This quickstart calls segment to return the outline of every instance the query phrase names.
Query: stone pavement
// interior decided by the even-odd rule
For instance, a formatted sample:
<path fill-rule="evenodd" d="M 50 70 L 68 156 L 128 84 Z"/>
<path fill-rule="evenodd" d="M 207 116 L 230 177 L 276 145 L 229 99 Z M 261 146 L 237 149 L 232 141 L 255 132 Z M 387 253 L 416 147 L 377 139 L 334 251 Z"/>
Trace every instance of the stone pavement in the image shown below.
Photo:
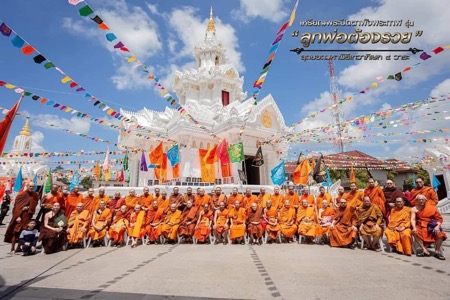
<path fill-rule="evenodd" d="M 379 253 L 368 251 L 331 248 L 327 246 L 290 244 L 253 246 L 245 245 L 158 245 L 117 248 L 106 247 L 70 250 L 51 255 L 38 254 L 31 257 L 23 257 L 18 254 L 11 256 L 7 254 L 10 245 L 0 242 L 0 299 L 207 299 L 384 299 L 450 299 L 450 242 L 445 242 L 447 261 L 440 261 L 435 258 L 406 257 L 392 253 Z M 450 215 L 445 215 L 444 227 L 450 237 Z M 2 225 L 0 232 L 2 239 L 5 229 Z"/>

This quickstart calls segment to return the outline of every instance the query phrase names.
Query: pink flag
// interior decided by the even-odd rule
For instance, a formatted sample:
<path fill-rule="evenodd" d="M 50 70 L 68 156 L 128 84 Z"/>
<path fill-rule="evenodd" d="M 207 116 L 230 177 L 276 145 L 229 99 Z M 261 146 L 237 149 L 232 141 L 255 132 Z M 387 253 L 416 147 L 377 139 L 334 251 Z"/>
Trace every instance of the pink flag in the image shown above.
<path fill-rule="evenodd" d="M 228 146 L 226 139 L 224 139 L 219 145 L 216 150 L 216 154 L 219 158 L 221 160 L 222 164 L 226 164 L 230 162 L 229 161 Z"/>

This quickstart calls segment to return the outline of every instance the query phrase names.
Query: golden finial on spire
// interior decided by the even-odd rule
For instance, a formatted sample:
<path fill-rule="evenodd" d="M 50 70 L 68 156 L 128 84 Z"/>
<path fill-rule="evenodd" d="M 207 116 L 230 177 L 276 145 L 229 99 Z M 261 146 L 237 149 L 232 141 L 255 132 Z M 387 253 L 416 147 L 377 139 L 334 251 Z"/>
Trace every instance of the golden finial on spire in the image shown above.
<path fill-rule="evenodd" d="M 19 134 L 21 136 L 30 136 L 30 130 L 29 123 L 29 119 L 27 119 L 25 124 Z"/>
<path fill-rule="evenodd" d="M 210 18 L 208 22 L 207 31 L 215 31 L 215 25 L 213 17 L 213 10 L 211 5 L 210 16 Z"/>

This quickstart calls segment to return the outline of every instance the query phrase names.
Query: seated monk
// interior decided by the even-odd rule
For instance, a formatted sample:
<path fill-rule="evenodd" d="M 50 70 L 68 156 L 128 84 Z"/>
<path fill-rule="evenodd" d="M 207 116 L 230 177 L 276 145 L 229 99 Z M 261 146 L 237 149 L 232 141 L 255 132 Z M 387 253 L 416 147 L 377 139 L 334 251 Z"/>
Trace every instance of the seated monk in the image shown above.
<path fill-rule="evenodd" d="M 354 250 L 354 244 L 357 233 L 357 217 L 354 208 L 350 206 L 347 208 L 347 202 L 345 198 L 340 198 L 339 207 L 336 209 L 330 229 L 329 235 L 331 247 L 347 247 Z"/>
<path fill-rule="evenodd" d="M 121 247 L 123 243 L 125 234 L 129 224 L 129 222 L 127 218 L 127 210 L 128 210 L 126 205 L 122 205 L 119 210 L 115 215 L 111 224 L 109 228 L 108 235 L 109 233 L 109 238 L 111 241 L 111 247 L 118 246 L 116 247 Z"/>
<path fill-rule="evenodd" d="M 162 233 L 162 225 L 164 221 L 165 213 L 166 208 L 157 206 L 159 201 L 153 200 L 152 207 L 148 210 L 146 218 L 146 222 L 147 226 L 146 227 L 148 239 L 147 245 L 158 243 L 160 242 L 160 237 Z"/>
<path fill-rule="evenodd" d="M 224 202 L 227 207 L 227 199 L 226 195 L 222 193 L 222 189 L 220 187 L 216 187 L 213 194 L 210 199 L 210 206 L 215 210 L 219 209 L 219 206 L 220 202 Z"/>
<path fill-rule="evenodd" d="M 161 231 L 163 235 L 166 240 L 165 244 L 175 244 L 177 241 L 177 236 L 179 224 L 181 221 L 181 213 L 182 212 L 177 209 L 178 207 L 177 203 L 173 203 L 170 205 L 170 209 L 165 215 L 164 221 L 161 227 Z"/>
<path fill-rule="evenodd" d="M 198 243 L 204 243 L 209 239 L 211 231 L 211 226 L 214 216 L 214 212 L 213 210 L 209 208 L 209 203 L 205 203 L 203 206 L 203 210 L 200 211 L 197 219 L 197 223 L 195 229 L 194 236 L 197 240 Z"/>
<path fill-rule="evenodd" d="M 310 244 L 314 244 L 314 240 L 316 236 L 316 230 L 317 218 L 314 205 L 308 204 L 308 199 L 303 199 L 302 204 L 298 209 L 296 219 L 298 227 L 298 235 L 305 237 L 305 243 Z"/>
<path fill-rule="evenodd" d="M 65 216 L 69 219 L 72 212 L 76 210 L 76 207 L 78 203 L 83 203 L 83 199 L 84 199 L 83 195 L 79 192 L 79 188 L 78 186 L 74 186 L 72 192 L 71 192 L 66 196 L 65 205 Z"/>
<path fill-rule="evenodd" d="M 99 200 L 94 195 L 94 190 L 93 188 L 89 188 L 88 191 L 88 195 L 83 198 L 83 201 L 84 209 L 89 211 L 90 216 L 93 216 L 94 212 L 98 209 L 99 205 Z"/>
<path fill-rule="evenodd" d="M 244 237 L 246 229 L 245 225 L 246 219 L 246 212 L 245 208 L 240 206 L 240 201 L 235 201 L 233 206 L 230 210 L 228 217 L 230 221 L 230 237 L 232 244 L 240 244 L 244 245 L 245 243 Z"/>
<path fill-rule="evenodd" d="M 240 207 L 245 209 L 247 206 L 245 202 L 244 201 L 243 195 L 238 192 L 238 188 L 234 187 L 232 190 L 232 194 L 228 197 L 228 209 L 231 210 L 236 202 L 237 201 L 240 203 Z"/>
<path fill-rule="evenodd" d="M 263 230 L 261 222 L 262 220 L 262 208 L 258 206 L 257 202 L 253 202 L 247 212 L 247 218 L 246 222 L 247 226 L 247 233 L 249 237 L 249 244 L 257 245 L 262 245 L 262 240 Z"/>
<path fill-rule="evenodd" d="M 143 194 L 138 197 L 138 203 L 143 211 L 147 212 L 150 207 L 151 207 L 153 200 L 153 195 L 149 193 L 149 189 L 148 187 L 144 187 L 143 190 Z"/>
<path fill-rule="evenodd" d="M 52 208 L 52 210 L 44 215 L 44 222 L 40 232 L 39 239 L 42 243 L 42 245 L 45 254 L 50 254 L 58 252 L 63 250 L 66 242 L 66 230 L 67 224 L 65 224 L 61 221 L 58 221 L 60 216 L 64 216 L 64 212 L 61 209 L 60 202 L 54 202 Z"/>
<path fill-rule="evenodd" d="M 378 242 L 382 235 L 382 231 L 383 215 L 379 207 L 372 202 L 369 196 L 364 196 L 363 203 L 360 207 L 357 213 L 357 226 L 359 230 L 360 235 L 364 241 L 365 246 L 362 250 L 371 250 L 382 251 L 378 247 Z"/>
<path fill-rule="evenodd" d="M 217 205 L 219 205 L 217 210 L 215 212 L 213 227 L 215 239 L 215 244 L 216 246 L 219 242 L 224 244 L 225 246 L 228 242 L 228 230 L 229 228 L 228 223 L 229 219 L 228 218 L 229 210 L 225 208 L 225 203 L 226 202 L 222 201 Z"/>
<path fill-rule="evenodd" d="M 195 197 L 195 206 L 204 208 L 204 205 L 210 203 L 210 197 L 207 193 L 206 195 L 205 192 L 204 188 L 199 188 L 198 191 L 197 195 Z"/>
<path fill-rule="evenodd" d="M 385 197 L 383 191 L 380 186 L 375 185 L 375 182 L 373 178 L 369 178 L 368 183 L 368 185 L 364 191 L 364 195 L 369 197 L 371 200 L 371 202 L 379 207 L 383 215 L 383 218 L 386 214 L 386 202 Z"/>
<path fill-rule="evenodd" d="M 83 247 L 83 241 L 86 237 L 91 221 L 91 216 L 88 210 L 85 210 L 83 203 L 77 203 L 76 210 L 72 212 L 68 220 L 68 242 L 70 247 Z"/>
<path fill-rule="evenodd" d="M 423 251 L 416 256 L 423 257 L 431 256 L 427 248 L 433 243 L 435 244 L 435 257 L 441 260 L 445 260 L 445 258 L 441 252 L 441 247 L 443 242 L 447 237 L 442 228 L 442 224 L 443 220 L 442 216 L 434 205 L 428 203 L 425 195 L 418 195 L 416 198 L 416 206 L 411 209 L 411 222 L 414 238 L 421 247 Z"/>
<path fill-rule="evenodd" d="M 272 244 L 274 241 L 279 244 L 280 227 L 278 223 L 278 208 L 272 205 L 272 201 L 270 199 L 266 201 L 266 206 L 263 211 L 263 218 L 265 222 L 265 229 L 267 236 L 267 243 Z"/>
<path fill-rule="evenodd" d="M 323 200 L 326 200 L 328 203 L 328 207 L 332 207 L 332 196 L 328 193 L 325 192 L 325 187 L 321 186 L 319 188 L 319 194 L 316 199 L 316 202 L 317 210 L 319 210 L 322 208 Z"/>
<path fill-rule="evenodd" d="M 277 186 L 275 186 L 274 189 L 274 194 L 271 195 L 270 198 L 271 201 L 273 206 L 277 207 L 277 209 L 281 209 L 283 206 L 283 198 L 284 198 L 280 193 L 280 188 Z"/>
<path fill-rule="evenodd" d="M 108 227 L 111 222 L 112 215 L 110 209 L 106 208 L 106 203 L 102 199 L 99 204 L 99 208 L 95 211 L 93 215 L 91 227 L 88 233 L 89 238 L 93 241 L 93 246 L 95 247 L 101 245 L 107 232 Z"/>
<path fill-rule="evenodd" d="M 288 192 L 284 197 L 284 201 L 288 200 L 290 202 L 291 208 L 298 209 L 299 205 L 300 202 L 298 193 L 296 193 L 293 185 L 290 185 L 288 188 Z"/>
<path fill-rule="evenodd" d="M 418 195 L 423 195 L 425 196 L 427 200 L 427 204 L 429 204 L 435 206 L 437 205 L 439 200 L 436 192 L 435 191 L 432 187 L 428 187 L 424 185 L 424 179 L 420 177 L 417 177 L 415 183 L 416 183 L 416 187 L 411 190 L 411 205 L 414 205 L 413 206 L 417 205 L 416 200 Z"/>
<path fill-rule="evenodd" d="M 260 199 L 254 195 L 253 196 L 252 192 L 250 188 L 247 188 L 244 196 L 243 197 L 243 202 L 246 203 L 246 207 L 244 208 L 248 209 L 251 207 L 252 203 L 257 203 L 258 207 L 262 207 L 261 204 Z"/>
<path fill-rule="evenodd" d="M 395 207 L 390 208 L 389 222 L 385 232 L 386 237 L 389 244 L 393 250 L 393 252 L 401 253 L 411 257 L 412 252 L 411 231 L 411 208 L 404 205 L 404 201 L 403 196 L 398 196 L 395 200 Z"/>
<path fill-rule="evenodd" d="M 190 199 L 186 201 L 186 206 L 181 214 L 181 221 L 178 229 L 178 233 L 181 240 L 180 242 L 192 244 L 193 242 L 193 237 L 197 221 L 198 213 L 198 208 L 193 205 L 194 200 Z"/>
<path fill-rule="evenodd" d="M 131 248 L 133 248 L 137 247 L 137 245 L 138 239 L 142 239 L 145 235 L 146 234 L 145 225 L 145 211 L 141 210 L 141 207 L 138 203 L 134 208 L 133 212 L 130 215 L 129 220 L 128 235 L 131 239 Z"/>
<path fill-rule="evenodd" d="M 295 209 L 291 208 L 290 209 L 290 204 L 289 200 L 285 200 L 284 202 L 284 206 L 280 209 L 279 214 L 279 221 L 282 237 L 286 242 L 291 243 L 294 236 L 297 231 L 297 227 L 295 223 L 295 219 L 296 215 L 295 213 Z"/>
<path fill-rule="evenodd" d="M 299 201 L 307 200 L 308 205 L 312 205 L 315 206 L 315 199 L 314 195 L 310 194 L 309 191 L 309 187 L 307 186 L 306 185 L 303 189 L 303 193 L 300 198 Z"/>
<path fill-rule="evenodd" d="M 329 239 L 328 234 L 330 227 L 332 223 L 332 218 L 334 214 L 334 210 L 331 203 L 327 201 L 329 200 L 323 199 L 321 205 L 322 207 L 319 209 L 318 214 L 318 218 L 320 226 L 317 226 L 317 236 L 321 236 L 323 242 L 327 244 L 329 244 Z"/>

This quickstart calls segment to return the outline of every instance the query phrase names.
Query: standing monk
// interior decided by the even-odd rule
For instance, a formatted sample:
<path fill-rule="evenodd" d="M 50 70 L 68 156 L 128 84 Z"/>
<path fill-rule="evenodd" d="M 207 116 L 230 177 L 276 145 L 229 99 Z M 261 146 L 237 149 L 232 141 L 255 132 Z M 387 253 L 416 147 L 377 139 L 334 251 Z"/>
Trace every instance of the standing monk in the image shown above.
<path fill-rule="evenodd" d="M 273 206 L 271 200 L 267 200 L 266 205 L 263 212 L 263 219 L 265 222 L 265 228 L 262 228 L 266 231 L 267 237 L 267 243 L 271 244 L 271 243 L 275 241 L 279 244 L 280 227 L 278 223 L 278 211 L 277 207 Z"/>
<path fill-rule="evenodd" d="M 197 242 L 204 243 L 208 240 L 211 232 L 211 226 L 214 216 L 214 212 L 213 210 L 209 208 L 209 203 L 205 203 L 203 206 L 203 210 L 200 211 L 198 216 L 197 223 L 195 229 L 194 237 L 197 239 Z"/>
<path fill-rule="evenodd" d="M 161 200 L 162 197 L 161 196 L 160 189 L 159 188 L 155 188 L 153 198 L 154 200 L 158 201 L 158 207 L 162 201 Z"/>
<path fill-rule="evenodd" d="M 107 203 L 107 207 L 111 210 L 112 215 L 114 218 L 114 214 L 120 210 L 122 206 L 123 204 L 124 206 L 125 201 L 121 196 L 120 192 L 115 192 L 114 197 Z"/>
<path fill-rule="evenodd" d="M 335 247 L 346 247 L 354 249 L 354 243 L 357 233 L 357 217 L 355 211 L 353 207 L 347 206 L 347 202 L 345 198 L 341 198 L 339 204 L 340 204 L 333 217 L 333 221 L 330 227 L 330 231 L 329 235 L 330 241 L 330 246 Z"/>
<path fill-rule="evenodd" d="M 141 207 L 141 209 L 147 212 L 150 207 L 151 207 L 153 199 L 153 195 L 149 193 L 149 189 L 148 187 L 144 187 L 143 190 L 143 194 L 138 197 L 138 203 Z"/>
<path fill-rule="evenodd" d="M 304 236 L 307 244 L 313 244 L 316 236 L 317 215 L 316 214 L 314 205 L 309 205 L 306 199 L 302 199 L 302 205 L 298 208 L 296 220 L 298 225 L 298 232 L 299 236 Z"/>
<path fill-rule="evenodd" d="M 385 205 L 386 207 L 385 201 L 386 203 L 385 197 L 383 191 L 380 186 L 376 186 L 373 178 L 369 178 L 368 183 L 368 185 L 364 191 L 364 195 L 369 197 L 371 200 L 373 204 L 377 205 L 380 209 L 384 217 L 386 214 L 386 210 Z"/>
<path fill-rule="evenodd" d="M 89 211 L 91 217 L 94 213 L 98 208 L 99 206 L 99 201 L 95 198 L 94 194 L 94 190 L 93 188 L 89 188 L 88 191 L 88 195 L 83 199 L 84 209 Z"/>
<path fill-rule="evenodd" d="M 333 204 L 334 208 L 338 208 L 340 205 L 340 201 L 342 198 L 346 199 L 346 196 L 344 187 L 340 186 L 338 188 L 338 192 L 334 199 L 334 200 Z M 362 196 L 361 199 L 362 201 Z"/>
<path fill-rule="evenodd" d="M 177 240 L 177 236 L 179 224 L 181 221 L 180 216 L 181 218 L 181 212 L 176 208 L 178 207 L 176 203 L 172 203 L 170 206 L 170 210 L 166 213 L 164 221 L 161 228 L 162 233 L 165 239 L 167 244 L 174 244 Z"/>
<path fill-rule="evenodd" d="M 231 225 L 230 226 L 230 237 L 232 244 L 245 244 L 244 238 L 246 229 L 245 225 L 246 219 L 246 212 L 245 208 L 240 206 L 240 201 L 235 201 L 233 206 L 230 210 L 229 217 Z"/>
<path fill-rule="evenodd" d="M 186 193 L 183 198 L 183 202 L 187 205 L 187 202 L 190 201 L 191 201 L 192 205 L 194 205 L 195 201 L 195 196 L 192 191 L 192 188 L 190 187 L 188 187 L 186 191 Z"/>
<path fill-rule="evenodd" d="M 215 190 L 214 194 L 211 196 L 210 203 L 211 207 L 215 210 L 219 209 L 220 202 L 224 202 L 226 206 L 227 204 L 227 199 L 226 195 L 222 193 L 222 191 L 220 187 L 217 187 Z"/>
<path fill-rule="evenodd" d="M 125 204 L 127 207 L 128 215 L 130 215 L 134 208 L 138 203 L 138 198 L 134 189 L 130 189 L 129 192 L 129 196 L 128 194 L 125 198 Z"/>
<path fill-rule="evenodd" d="M 75 211 L 78 203 L 83 203 L 83 195 L 79 193 L 79 188 L 78 186 L 74 186 L 73 190 L 67 195 L 65 205 L 65 216 L 69 219 L 73 211 Z"/>
<path fill-rule="evenodd" d="M 87 234 L 91 220 L 91 216 L 89 211 L 84 209 L 84 205 L 81 202 L 76 205 L 76 210 L 72 212 L 70 217 L 68 221 L 68 230 L 69 228 L 68 237 L 68 241 L 70 246 L 75 247 L 81 246 Z"/>
<path fill-rule="evenodd" d="M 284 197 L 284 201 L 288 200 L 290 202 L 291 208 L 298 209 L 299 205 L 300 202 L 298 193 L 295 192 L 293 184 L 288 187 L 288 192 Z"/>
<path fill-rule="evenodd" d="M 245 209 L 247 207 L 242 194 L 238 193 L 238 188 L 234 187 L 232 190 L 232 194 L 228 197 L 228 209 L 232 209 L 237 200 L 240 204 L 240 207 Z"/>
<path fill-rule="evenodd" d="M 109 208 L 106 208 L 106 201 L 101 200 L 99 204 L 99 208 L 93 214 L 91 227 L 88 233 L 89 239 L 90 237 L 93 242 L 94 247 L 101 245 L 105 236 L 107 232 L 108 227 L 111 222 L 112 214 Z"/>
<path fill-rule="evenodd" d="M 205 194 L 205 190 L 203 188 L 199 188 L 198 190 L 198 194 L 195 197 L 195 206 L 204 208 L 204 205 L 210 203 L 210 196 L 207 194 Z"/>
<path fill-rule="evenodd" d="M 215 212 L 213 230 L 214 228 L 215 244 L 216 246 L 220 241 L 221 243 L 222 241 L 225 246 L 228 242 L 228 231 L 229 227 L 228 224 L 229 218 L 228 220 L 229 210 L 225 208 L 225 202 L 222 201 L 218 203 L 219 207 Z"/>
<path fill-rule="evenodd" d="M 178 233 L 180 237 L 184 243 L 193 243 L 193 237 L 197 220 L 198 211 L 197 207 L 193 205 L 193 200 L 190 199 L 186 201 L 186 206 L 183 211 L 180 218 L 181 222 L 178 229 Z M 192 188 L 191 191 L 192 194 Z"/>
<path fill-rule="evenodd" d="M 105 189 L 104 187 L 100 187 L 98 191 L 98 195 L 96 195 L 94 199 L 96 203 L 100 204 L 100 201 L 104 201 L 106 205 L 107 205 L 110 200 L 109 196 L 105 194 Z"/>
<path fill-rule="evenodd" d="M 27 184 L 26 190 L 19 192 L 15 199 L 13 208 L 12 215 L 10 222 L 6 230 L 5 235 L 4 242 L 11 243 L 11 254 L 15 254 L 15 245 L 19 238 L 21 231 L 26 228 L 33 216 L 37 205 L 39 200 L 39 196 L 38 193 L 33 191 L 35 185 L 32 181 Z"/>
<path fill-rule="evenodd" d="M 258 203 L 262 204 L 261 205 L 261 207 L 265 208 L 266 206 L 267 201 L 270 200 L 271 196 L 270 194 L 266 193 L 266 189 L 263 187 L 261 187 L 260 190 L 260 192 L 258 196 Z"/>
<path fill-rule="evenodd" d="M 247 228 L 247 232 L 250 238 L 249 243 L 254 245 L 259 244 L 257 245 L 262 245 L 262 241 L 263 229 L 261 224 L 262 216 L 262 208 L 257 206 L 259 205 L 256 202 L 252 203 L 247 213 L 247 222 L 246 220 Z"/>
<path fill-rule="evenodd" d="M 345 198 L 347 201 L 347 205 L 356 209 L 362 205 L 364 194 L 364 192 L 359 190 L 355 182 L 351 182 L 353 183 L 350 183 L 350 192 L 346 194 L 345 193 Z"/>
<path fill-rule="evenodd" d="M 297 227 L 295 223 L 295 209 L 291 208 L 289 200 L 285 200 L 284 202 L 284 206 L 280 209 L 279 214 L 279 221 L 281 232 L 284 237 L 288 243 L 292 242 L 292 239 L 294 235 L 297 231 Z"/>
<path fill-rule="evenodd" d="M 385 231 L 385 234 L 389 244 L 393 250 L 393 252 L 401 253 L 411 257 L 412 252 L 411 233 L 411 208 L 404 206 L 404 198 L 400 196 L 395 199 L 396 206 L 390 210 L 389 222 L 387 227 Z"/>
<path fill-rule="evenodd" d="M 424 179 L 420 177 L 417 177 L 415 183 L 416 183 L 416 187 L 411 190 L 411 205 L 415 206 L 416 204 L 417 206 L 416 199 L 418 195 L 423 195 L 425 196 L 427 200 L 427 204 L 431 205 L 436 206 L 439 200 L 437 195 L 433 188 L 425 186 L 424 185 Z"/>
<path fill-rule="evenodd" d="M 386 209 L 386 222 L 388 222 L 391 209 L 395 207 L 396 207 L 396 199 L 399 197 L 406 198 L 401 190 L 397 188 L 392 180 L 386 180 L 386 185 L 383 190 L 384 195 L 386 200 L 386 205 L 385 203 Z"/>
<path fill-rule="evenodd" d="M 323 200 L 326 200 L 328 203 L 328 207 L 332 206 L 332 196 L 328 193 L 325 192 L 325 187 L 321 186 L 319 188 L 319 194 L 316 199 L 316 203 L 317 209 L 318 210 L 322 208 Z"/>
<path fill-rule="evenodd" d="M 243 202 L 246 203 L 246 207 L 244 208 L 248 209 L 251 207 L 252 203 L 257 203 L 258 207 L 262 207 L 262 203 L 261 203 L 259 198 L 252 194 L 252 192 L 250 188 L 247 188 L 244 196 L 243 197 Z"/>
<path fill-rule="evenodd" d="M 378 242 L 382 235 L 382 228 L 383 216 L 378 206 L 372 202 L 369 196 L 364 196 L 363 203 L 360 207 L 357 214 L 358 218 L 357 220 L 357 224 L 361 236 L 364 241 L 365 249 L 380 251 L 382 250 L 378 248 Z"/>
<path fill-rule="evenodd" d="M 303 193 L 301 197 L 300 196 L 300 201 L 307 200 L 308 205 L 315 205 L 315 197 L 311 194 L 309 192 L 309 187 L 307 186 L 306 185 L 303 189 Z M 297 206 L 298 208 L 298 205 Z"/>
<path fill-rule="evenodd" d="M 170 195 L 169 200 L 169 205 L 175 204 L 177 209 L 183 210 L 184 206 L 185 206 L 184 199 L 183 194 L 182 196 L 179 192 L 179 188 L 178 187 L 174 187 L 173 189 L 173 193 Z"/>
<path fill-rule="evenodd" d="M 274 189 L 274 194 L 270 196 L 270 200 L 271 200 L 273 206 L 277 207 L 277 209 L 281 209 L 283 206 L 283 197 L 280 193 L 280 188 L 277 186 L 275 186 Z"/>
<path fill-rule="evenodd" d="M 430 256 L 427 247 L 433 243 L 435 244 L 435 257 L 441 260 L 445 260 L 445 258 L 441 252 L 441 247 L 443 242 L 447 237 L 442 228 L 443 219 L 441 214 L 438 211 L 436 207 L 428 202 L 425 195 L 416 195 L 416 206 L 411 209 L 411 223 L 415 239 L 421 247 L 423 251 L 416 256 L 423 257 Z"/>

